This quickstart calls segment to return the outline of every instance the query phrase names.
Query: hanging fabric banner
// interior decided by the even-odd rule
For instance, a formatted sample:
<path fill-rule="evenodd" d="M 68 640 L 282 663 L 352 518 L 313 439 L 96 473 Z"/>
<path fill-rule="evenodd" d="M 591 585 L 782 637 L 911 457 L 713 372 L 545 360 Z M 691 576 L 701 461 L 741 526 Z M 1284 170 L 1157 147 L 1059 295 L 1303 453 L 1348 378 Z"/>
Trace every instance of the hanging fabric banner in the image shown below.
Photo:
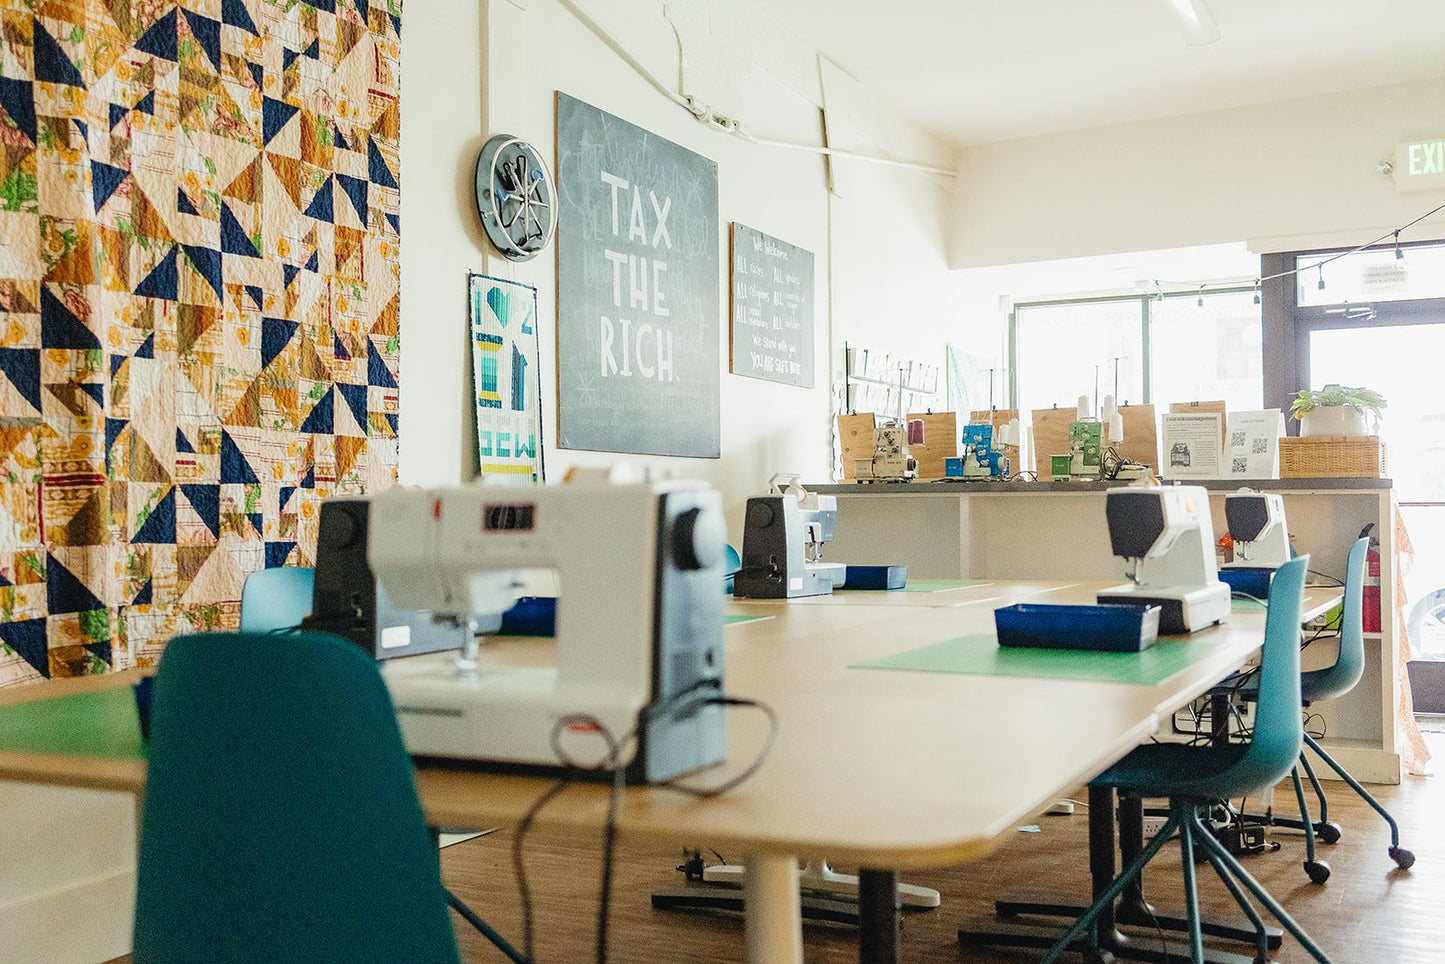
<path fill-rule="evenodd" d="M 399 136 L 400 4 L 193 0 L 144 2 L 7 3 L 0 46 L 0 480 L 0 686 L 152 663 L 166 640 L 179 633 L 235 628 L 245 575 L 262 567 L 312 564 L 319 503 L 331 493 L 363 493 L 392 484 L 396 472 L 399 335 Z"/>
<path fill-rule="evenodd" d="M 469 293 L 473 383 L 476 412 L 479 474 L 490 481 L 519 484 L 540 484 L 544 479 L 538 350 L 536 289 L 529 285 L 474 273 L 469 275 Z"/>

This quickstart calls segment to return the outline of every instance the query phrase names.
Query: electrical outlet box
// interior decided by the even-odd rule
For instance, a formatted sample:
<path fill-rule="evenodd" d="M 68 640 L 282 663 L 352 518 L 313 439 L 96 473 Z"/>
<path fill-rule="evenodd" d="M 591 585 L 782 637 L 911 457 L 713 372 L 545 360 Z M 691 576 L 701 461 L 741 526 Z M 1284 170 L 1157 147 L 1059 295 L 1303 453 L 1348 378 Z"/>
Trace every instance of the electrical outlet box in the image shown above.
<path fill-rule="evenodd" d="M 1157 816 L 1145 815 L 1142 820 L 1143 836 L 1146 842 L 1156 836 L 1166 823 L 1167 818 L 1163 816 Z"/>

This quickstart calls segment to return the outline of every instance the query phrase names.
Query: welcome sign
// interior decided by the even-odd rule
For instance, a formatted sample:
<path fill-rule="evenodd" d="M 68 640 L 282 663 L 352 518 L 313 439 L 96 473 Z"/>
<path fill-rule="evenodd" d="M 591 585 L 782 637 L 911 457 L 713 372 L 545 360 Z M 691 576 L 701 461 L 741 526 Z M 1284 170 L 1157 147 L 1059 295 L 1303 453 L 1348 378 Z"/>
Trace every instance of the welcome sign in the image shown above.
<path fill-rule="evenodd" d="M 558 197 L 558 444 L 563 448 L 716 458 L 720 455 L 719 396 L 720 266 L 716 163 L 601 110 L 557 92 Z"/>

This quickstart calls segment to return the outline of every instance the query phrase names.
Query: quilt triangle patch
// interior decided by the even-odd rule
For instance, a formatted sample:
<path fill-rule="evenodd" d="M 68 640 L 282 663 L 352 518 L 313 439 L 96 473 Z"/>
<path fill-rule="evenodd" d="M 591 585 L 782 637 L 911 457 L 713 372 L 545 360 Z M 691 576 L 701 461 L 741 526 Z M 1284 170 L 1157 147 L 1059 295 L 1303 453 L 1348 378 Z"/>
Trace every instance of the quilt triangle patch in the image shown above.
<path fill-rule="evenodd" d="M 259 484 L 259 479 L 246 458 L 228 432 L 222 431 L 220 471 L 220 483 Z"/>
<path fill-rule="evenodd" d="M 174 544 L 176 539 L 176 524 L 175 487 L 167 487 L 166 493 L 149 513 L 137 532 L 128 540 L 133 544 Z"/>
<path fill-rule="evenodd" d="M 47 620 L 42 618 L 0 623 L 0 639 L 24 659 L 26 663 L 47 679 L 51 676 L 49 664 Z"/>
<path fill-rule="evenodd" d="M 333 178 L 328 177 L 324 184 L 316 192 L 311 202 L 304 213 L 308 217 L 328 223 L 334 221 L 333 208 Z"/>
<path fill-rule="evenodd" d="M 334 407 L 333 392 L 328 390 L 320 398 L 305 419 L 299 429 L 300 432 L 313 434 L 332 435 L 334 430 Z"/>
<path fill-rule="evenodd" d="M 202 522 L 206 524 L 213 537 L 219 537 L 220 521 L 220 484 L 182 484 L 181 488 L 184 496 Z"/>
<path fill-rule="evenodd" d="M 169 62 L 175 62 L 178 58 L 178 46 L 177 33 L 178 19 L 177 10 L 173 9 L 149 28 L 135 44 L 135 49 Z"/>
<path fill-rule="evenodd" d="M 337 173 L 334 179 L 348 198 L 362 225 L 366 225 L 367 219 L 368 197 L 368 180 L 343 174 Z"/>
<path fill-rule="evenodd" d="M 338 383 L 336 387 L 345 401 L 355 419 L 357 424 L 364 432 L 368 424 L 367 413 L 367 402 L 368 386 Z"/>
<path fill-rule="evenodd" d="M 52 554 L 47 561 L 46 576 L 47 609 L 51 615 L 84 612 L 106 608 L 99 598 Z"/>
<path fill-rule="evenodd" d="M 23 133 L 33 144 L 37 136 L 37 124 L 34 103 L 34 85 L 31 81 L 6 78 L 0 78 L 0 105 L 18 130 Z"/>
<path fill-rule="evenodd" d="M 186 22 L 192 34 L 217 71 L 221 70 L 221 49 L 220 34 L 221 22 L 182 8 Z"/>
<path fill-rule="evenodd" d="M 196 450 L 184 433 L 180 428 L 176 428 L 176 449 L 177 453 L 184 453 L 195 454 Z"/>
<path fill-rule="evenodd" d="M 51 292 L 51 285 L 42 285 L 41 296 L 41 348 L 87 350 L 100 350 L 101 346 L 97 336 L 65 305 Z"/>
<path fill-rule="evenodd" d="M 284 566 L 291 553 L 296 547 L 297 543 L 293 542 L 266 542 L 265 547 L 265 568 L 275 568 Z"/>
<path fill-rule="evenodd" d="M 263 144 L 269 144 L 281 130 L 298 112 L 300 108 L 270 97 L 265 97 L 263 103 L 262 115 L 263 123 Z"/>
<path fill-rule="evenodd" d="M 398 388 L 396 380 L 375 346 L 374 342 L 368 341 L 368 385 L 387 388 Z"/>
<path fill-rule="evenodd" d="M 199 215 L 199 211 L 197 210 L 184 190 L 177 189 L 177 212 L 193 215 Z"/>
<path fill-rule="evenodd" d="M 151 605 L 153 601 L 153 579 L 147 579 L 143 586 L 130 603 L 135 606 Z"/>
<path fill-rule="evenodd" d="M 221 207 L 221 245 L 223 253 L 255 258 L 259 258 L 260 254 L 228 205 L 222 202 Z"/>
<path fill-rule="evenodd" d="M 242 0 L 222 0 L 222 22 L 245 30 L 254 36 L 260 36 L 256 26 Z"/>
<path fill-rule="evenodd" d="M 177 301 L 179 280 L 177 261 L 178 246 L 173 246 L 166 256 L 136 288 L 134 293 L 139 296 L 150 297 L 173 301 Z"/>
<path fill-rule="evenodd" d="M 218 299 L 222 299 L 222 260 L 220 252 L 212 248 L 190 245 L 182 245 L 188 259 L 200 275 L 210 286 Z"/>
<path fill-rule="evenodd" d="M 99 161 L 91 160 L 92 176 L 92 189 L 93 201 L 97 214 L 130 174 L 128 170 Z"/>
<path fill-rule="evenodd" d="M 368 143 L 369 159 L 369 175 L 371 182 L 383 187 L 394 189 L 399 189 L 397 181 L 377 147 L 375 139 L 370 139 Z"/>
<path fill-rule="evenodd" d="M 85 88 L 84 81 L 79 71 L 54 38 L 37 18 L 32 18 L 33 26 L 32 43 L 33 47 L 34 75 L 36 81 Z"/>
<path fill-rule="evenodd" d="M 263 371 L 281 353 L 290 342 L 299 327 L 299 323 L 283 318 L 262 317 L 262 367 Z"/>
<path fill-rule="evenodd" d="M 0 370 L 20 394 L 38 413 L 41 408 L 40 381 L 40 356 L 34 349 L 0 348 Z M 7 413 L 15 416 L 20 413 Z"/>

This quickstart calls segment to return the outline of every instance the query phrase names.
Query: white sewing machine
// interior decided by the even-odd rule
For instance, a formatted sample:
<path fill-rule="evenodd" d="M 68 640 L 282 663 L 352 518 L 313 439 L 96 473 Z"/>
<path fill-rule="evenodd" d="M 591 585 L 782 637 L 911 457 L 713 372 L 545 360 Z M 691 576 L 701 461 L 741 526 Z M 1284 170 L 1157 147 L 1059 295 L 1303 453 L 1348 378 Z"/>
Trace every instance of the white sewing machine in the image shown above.
<path fill-rule="evenodd" d="M 719 495 L 704 484 L 679 482 L 624 486 L 585 484 L 529 489 L 474 487 L 428 490 L 393 489 L 373 497 L 367 555 L 371 568 L 396 605 L 463 622 L 509 608 L 515 596 L 515 569 L 555 568 L 559 581 L 555 668 L 478 668 L 474 644 L 461 658 L 442 653 L 391 661 L 382 669 L 411 753 L 506 765 L 557 767 L 560 747 L 568 760 L 588 767 L 607 762 L 608 750 L 597 723 L 620 742 L 636 728 L 637 738 L 618 754 L 630 781 L 658 782 L 722 761 L 727 750 L 723 707 L 704 701 L 720 695 L 723 683 L 723 551 L 725 532 Z"/>
<path fill-rule="evenodd" d="M 1111 488 L 1106 493 L 1106 515 L 1113 554 L 1124 558 L 1131 583 L 1101 591 L 1097 598 L 1099 603 L 1134 603 L 1161 606 L 1160 633 L 1192 632 L 1229 618 L 1231 591 L 1218 577 L 1208 493 L 1200 486 L 1160 486 L 1150 484 Z"/>
<path fill-rule="evenodd" d="M 1242 488 L 1226 495 L 1224 504 L 1227 526 L 1234 545 L 1234 560 L 1225 564 L 1225 568 L 1276 568 L 1291 559 L 1289 539 L 1282 496 Z"/>
<path fill-rule="evenodd" d="M 833 541 L 837 516 L 836 497 L 808 492 L 797 484 L 797 476 L 779 473 L 770 480 L 771 495 L 747 499 L 741 567 L 734 576 L 734 595 L 739 598 L 796 598 L 830 593 L 846 580 L 846 566 L 840 563 L 824 563 L 821 557 L 823 544 Z"/>

